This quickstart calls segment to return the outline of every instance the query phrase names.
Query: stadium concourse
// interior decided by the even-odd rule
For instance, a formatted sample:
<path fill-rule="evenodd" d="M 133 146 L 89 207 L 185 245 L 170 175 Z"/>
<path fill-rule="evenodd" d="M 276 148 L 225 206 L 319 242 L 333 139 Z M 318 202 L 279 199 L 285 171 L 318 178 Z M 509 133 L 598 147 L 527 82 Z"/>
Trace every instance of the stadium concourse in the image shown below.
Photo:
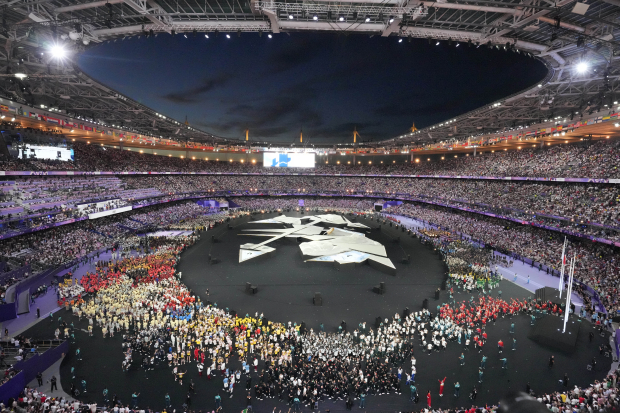
<path fill-rule="evenodd" d="M 240 411 L 250 405 L 254 411 L 309 410 L 419 411 L 428 406 L 434 411 L 495 410 L 501 398 L 513 391 L 526 391 L 552 411 L 613 411 L 617 409 L 616 317 L 618 310 L 618 189 L 612 180 L 618 164 L 610 160 L 619 155 L 616 140 L 523 151 L 440 163 L 413 164 L 379 167 L 317 167 L 312 174 L 244 175 L 262 171 L 259 167 L 239 164 L 186 161 L 76 144 L 74 162 L 12 160 L 2 182 L 4 207 L 1 252 L 3 258 L 2 297 L 8 306 L 12 289 L 33 281 L 31 312 L 3 323 L 4 362 L 9 364 L 5 386 L 27 373 L 27 353 L 45 340 L 67 341 L 69 348 L 60 365 L 45 372 L 42 385 L 34 379 L 20 395 L 26 410 L 64 412 L 88 406 L 92 409 Z M 303 261 L 296 238 L 272 242 L 277 253 L 239 264 L 239 248 L 250 240 L 241 234 L 260 220 L 284 216 L 301 219 L 320 214 L 337 214 L 368 228 L 355 230 L 382 246 L 397 271 L 391 276 L 371 266 L 335 266 Z M 571 352 L 532 340 L 536 324 L 563 319 L 566 308 L 548 300 L 536 300 L 532 285 L 557 287 L 564 237 L 569 238 L 567 257 L 577 256 L 573 291 L 575 310 L 568 319 L 580 328 Z M 535 178 L 587 177 L 586 161 L 599 165 L 598 182 L 490 180 L 499 170 Z M 535 177 L 529 164 L 520 168 L 523 157 L 545 161 L 548 170 Z M 155 169 L 159 161 L 176 174 L 133 176 L 127 172 Z M 72 170 L 74 175 L 33 176 L 24 171 L 48 168 L 55 171 Z M 435 175 L 472 176 L 468 179 L 386 175 Z M 321 292 L 323 306 L 312 305 L 315 292 Z M 79 174 L 90 169 L 112 172 L 104 175 Z M 566 158 L 580 158 L 571 173 Z M 53 374 L 64 393 L 50 387 Z M 254 295 L 247 292 L 246 282 L 258 289 Z M 14 354 L 16 340 L 23 354 Z M 382 281 L 386 290 L 375 293 Z M 44 309 L 39 319 L 34 308 Z"/>

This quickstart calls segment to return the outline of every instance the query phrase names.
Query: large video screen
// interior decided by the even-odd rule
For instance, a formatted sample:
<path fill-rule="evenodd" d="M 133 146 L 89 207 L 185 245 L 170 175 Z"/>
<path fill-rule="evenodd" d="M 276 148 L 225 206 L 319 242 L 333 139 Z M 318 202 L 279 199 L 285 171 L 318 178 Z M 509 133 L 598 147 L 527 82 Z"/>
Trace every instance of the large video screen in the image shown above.
<path fill-rule="evenodd" d="M 263 166 L 266 167 L 309 168 L 315 168 L 315 153 L 290 153 L 268 152 L 263 152 Z"/>
<path fill-rule="evenodd" d="M 20 158 L 25 159 L 42 159 L 51 160 L 72 161 L 74 158 L 74 153 L 73 149 L 69 149 L 60 147 L 44 146 L 38 146 L 34 145 L 26 144 L 24 149 L 20 154 Z"/>
<path fill-rule="evenodd" d="M 115 209 L 92 213 L 88 215 L 90 220 L 91 219 L 95 219 L 100 218 L 106 216 L 117 214 L 128 211 L 132 210 L 132 206 L 125 206 L 123 207 L 117 208 Z"/>

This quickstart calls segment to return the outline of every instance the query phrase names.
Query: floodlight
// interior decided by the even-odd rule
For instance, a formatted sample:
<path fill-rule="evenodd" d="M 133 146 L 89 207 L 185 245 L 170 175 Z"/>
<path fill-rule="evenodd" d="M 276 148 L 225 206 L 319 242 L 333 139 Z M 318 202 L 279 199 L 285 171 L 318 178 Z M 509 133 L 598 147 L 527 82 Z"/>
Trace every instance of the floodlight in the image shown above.
<path fill-rule="evenodd" d="M 583 73 L 587 72 L 589 68 L 589 64 L 587 62 L 583 61 L 581 62 L 580 62 L 576 65 L 576 69 L 578 73 Z"/>
<path fill-rule="evenodd" d="M 270 38 L 272 38 L 272 34 L 268 34 L 268 38 L 272 39 Z"/>
<path fill-rule="evenodd" d="M 318 15 L 314 14 L 313 16 L 313 20 L 316 21 L 318 20 Z"/>
<path fill-rule="evenodd" d="M 291 20 L 294 19 L 294 15 L 293 14 L 289 14 L 288 18 Z"/>
<path fill-rule="evenodd" d="M 397 41 L 400 43 L 402 43 L 403 39 L 401 38 Z"/>
<path fill-rule="evenodd" d="M 66 49 L 60 44 L 56 44 L 51 46 L 49 50 L 54 58 L 61 59 L 65 57 L 67 53 Z"/>
<path fill-rule="evenodd" d="M 394 19 L 395 18 L 391 17 L 390 16 L 389 23 L 393 23 Z"/>
<path fill-rule="evenodd" d="M 226 38 L 229 39 L 231 38 L 229 34 L 226 34 Z"/>
<path fill-rule="evenodd" d="M 339 21 L 342 22 L 345 20 L 344 16 L 342 15 L 339 16 Z"/>
<path fill-rule="evenodd" d="M 440 45 L 440 41 L 437 41 L 436 44 L 436 46 Z"/>
<path fill-rule="evenodd" d="M 365 21 L 367 23 L 371 21 L 369 20 L 371 20 L 369 16 L 366 16 Z"/>

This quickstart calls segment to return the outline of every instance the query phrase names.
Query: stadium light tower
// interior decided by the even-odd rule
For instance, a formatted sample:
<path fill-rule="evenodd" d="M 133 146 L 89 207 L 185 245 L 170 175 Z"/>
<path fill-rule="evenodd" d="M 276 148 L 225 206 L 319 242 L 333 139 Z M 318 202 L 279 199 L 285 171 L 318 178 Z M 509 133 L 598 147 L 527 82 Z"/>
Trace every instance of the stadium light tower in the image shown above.
<path fill-rule="evenodd" d="M 589 64 L 583 60 L 576 65 L 576 69 L 578 73 L 582 74 L 587 72 L 589 68 Z"/>
<path fill-rule="evenodd" d="M 58 59 L 62 59 L 66 57 L 67 55 L 67 51 L 63 45 L 57 43 L 52 45 L 49 49 L 50 52 L 53 58 Z"/>

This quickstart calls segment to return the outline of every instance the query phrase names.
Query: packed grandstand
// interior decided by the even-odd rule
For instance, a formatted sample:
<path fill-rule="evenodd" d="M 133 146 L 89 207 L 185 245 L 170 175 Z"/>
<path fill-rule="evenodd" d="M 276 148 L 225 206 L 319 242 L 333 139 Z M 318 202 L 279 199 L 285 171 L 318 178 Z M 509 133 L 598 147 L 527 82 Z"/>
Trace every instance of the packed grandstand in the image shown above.
<path fill-rule="evenodd" d="M 618 250 L 620 239 L 620 190 L 608 180 L 619 177 L 620 141 L 614 139 L 511 151 L 433 161 L 366 166 L 318 165 L 313 171 L 284 169 L 275 175 L 264 175 L 260 165 L 170 158 L 74 142 L 69 144 L 75 152 L 74 161 L 3 160 L 2 171 L 75 171 L 72 175 L 15 174 L 3 176 L 0 182 L 2 301 L 10 305 L 10 290 L 48 270 L 60 267 L 74 273 L 95 254 L 113 253 L 109 261 L 99 261 L 77 282 L 58 285 L 58 306 L 70 308 L 74 318 L 88 318 L 97 335 L 125 334 L 123 370 L 169 368 L 182 385 L 185 366 L 197 364 L 200 375 L 215 376 L 223 372 L 224 384 L 241 380 L 239 373 L 227 370 L 233 359 L 242 362 L 249 378 L 258 360 L 268 362 L 248 394 L 248 400 L 277 397 L 294 409 L 340 399 L 348 407 L 372 395 L 409 393 L 411 375 L 415 376 L 414 340 L 440 348 L 471 340 L 482 348 L 484 340 L 476 334 L 481 309 L 491 318 L 509 314 L 533 314 L 537 300 L 489 298 L 458 307 L 443 306 L 387 320 L 374 331 L 361 325 L 355 335 L 306 331 L 273 313 L 269 325 L 263 325 L 259 313 L 242 317 L 200 300 L 174 271 L 183 251 L 198 241 L 200 233 L 246 215 L 292 211 L 366 215 L 392 222 L 440 251 L 454 285 L 469 292 L 481 278 L 491 287 L 502 278 L 496 270 L 519 260 L 554 276 L 559 274 L 565 236 L 569 239 L 566 256 L 576 256 L 575 290 L 584 302 L 580 313 L 585 321 L 611 329 L 611 321 L 620 311 Z M 567 386 L 552 393 L 530 393 L 552 411 L 616 411 L 619 370 L 610 370 L 609 375 L 587 387 Z M 85 402 L 78 383 L 71 387 L 69 398 L 58 398 L 41 388 L 29 387 L 19 395 L 29 411 L 68 411 Z M 136 409 L 138 395 L 131 403 L 113 399 L 105 389 L 102 401 L 88 406 Z M 154 231 L 185 231 L 183 235 L 155 238 L 145 247 L 143 234 Z M 465 410 L 497 411 L 497 403 L 476 406 L 475 387 Z M 588 181 L 495 179 L 499 177 L 556 178 L 593 178 Z M 480 245 L 504 255 L 487 263 L 486 253 L 479 249 Z M 71 328 L 58 328 L 55 339 L 74 337 Z M 189 408 L 190 394 L 183 405 L 166 400 L 166 408 Z M 220 395 L 205 410 L 223 409 Z M 179 327 L 197 341 L 186 341 L 177 334 Z M 200 205 L 205 198 L 229 210 Z M 302 377 L 290 368 L 303 360 Z M 338 350 L 347 352 L 351 360 L 337 360 Z M 131 175 L 126 172 L 171 172 L 167 174 Z M 6 383 L 16 374 L 16 368 L 8 366 Z M 316 372 L 329 370 L 335 374 L 322 376 Z M 405 225 L 406 218 L 421 225 Z M 373 372 L 365 379 L 362 370 Z M 104 171 L 96 175 L 80 172 Z M 563 312 L 555 306 L 553 314 Z"/>
<path fill-rule="evenodd" d="M 319 164 L 312 170 L 312 174 L 332 174 L 423 175 L 490 177 L 585 178 L 607 179 L 620 177 L 618 141 L 612 140 L 601 140 L 541 147 L 539 139 L 533 146 L 516 151 L 495 151 L 491 145 L 486 152 L 477 156 L 462 156 L 455 159 L 450 157 L 440 162 L 430 162 L 423 159 L 418 163 L 392 163 L 368 165 L 332 164 Z M 259 173 L 262 167 L 260 164 L 245 162 L 228 163 L 215 161 L 194 160 L 189 158 L 167 157 L 142 153 L 138 150 L 126 151 L 62 139 L 65 145 L 72 145 L 75 152 L 75 161 L 71 162 L 36 160 L 3 161 L 3 170 L 30 171 L 51 170 L 138 172 L 154 171 L 165 172 L 238 173 Z M 282 174 L 309 173 L 305 169 L 288 168 L 278 172 Z"/>

